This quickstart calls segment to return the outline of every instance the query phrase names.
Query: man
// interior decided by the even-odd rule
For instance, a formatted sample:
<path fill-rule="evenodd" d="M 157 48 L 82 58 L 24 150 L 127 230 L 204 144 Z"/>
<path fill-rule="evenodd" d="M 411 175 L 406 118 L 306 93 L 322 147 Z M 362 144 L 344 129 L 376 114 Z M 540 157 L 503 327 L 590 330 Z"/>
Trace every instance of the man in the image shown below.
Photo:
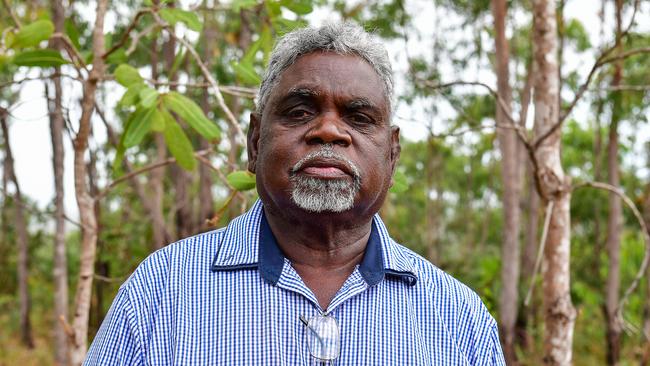
<path fill-rule="evenodd" d="M 152 254 L 122 286 L 90 350 L 86 365 L 299 365 L 322 364 L 349 365 L 487 365 L 504 364 L 495 323 L 475 293 L 411 251 L 392 241 L 377 214 L 386 196 L 400 152 L 398 127 L 390 125 L 392 85 L 391 67 L 384 47 L 358 26 L 348 23 L 332 23 L 319 28 L 305 28 L 287 34 L 275 47 L 259 93 L 256 111 L 251 114 L 248 138 L 249 171 L 255 172 L 260 199 L 247 213 L 231 222 L 226 228 L 185 239 Z"/>

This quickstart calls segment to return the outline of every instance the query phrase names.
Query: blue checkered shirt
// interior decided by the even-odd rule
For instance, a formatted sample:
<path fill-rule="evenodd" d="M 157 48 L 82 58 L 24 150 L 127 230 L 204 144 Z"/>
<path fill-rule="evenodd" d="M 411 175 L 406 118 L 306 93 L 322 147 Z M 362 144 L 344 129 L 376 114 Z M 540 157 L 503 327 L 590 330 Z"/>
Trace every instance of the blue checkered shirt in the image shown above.
<path fill-rule="evenodd" d="M 247 213 L 234 220 L 225 228 L 181 240 L 150 255 L 121 287 L 88 353 L 85 365 L 309 365 L 315 363 L 308 350 L 307 329 L 299 318 L 325 314 L 336 318 L 341 331 L 341 351 L 334 365 L 505 365 L 498 338 L 497 325 L 475 293 L 418 255 L 393 241 L 378 215 L 374 216 L 371 234 L 363 259 L 337 293 L 326 310 L 321 309 L 315 296 L 281 252 L 264 216 L 262 203 L 258 201 Z"/>

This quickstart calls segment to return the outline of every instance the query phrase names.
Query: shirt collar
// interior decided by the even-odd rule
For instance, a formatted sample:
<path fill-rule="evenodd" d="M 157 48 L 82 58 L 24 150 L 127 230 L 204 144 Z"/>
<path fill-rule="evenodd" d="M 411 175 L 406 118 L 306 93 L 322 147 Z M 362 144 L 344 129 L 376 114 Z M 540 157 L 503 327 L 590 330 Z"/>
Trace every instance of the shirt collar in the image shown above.
<path fill-rule="evenodd" d="M 270 283 L 275 285 L 280 278 L 285 261 L 285 257 L 282 253 L 264 215 L 262 202 L 258 200 L 248 212 L 234 220 L 225 228 L 218 251 L 213 260 L 212 271 L 231 271 L 249 269 L 258 269 L 262 277 Z M 359 272 L 369 286 L 375 285 L 385 278 L 393 278 L 403 280 L 410 285 L 414 285 L 418 279 L 410 261 L 406 258 L 401 248 L 393 242 L 379 216 L 375 214 L 365 254 L 359 266 Z"/>

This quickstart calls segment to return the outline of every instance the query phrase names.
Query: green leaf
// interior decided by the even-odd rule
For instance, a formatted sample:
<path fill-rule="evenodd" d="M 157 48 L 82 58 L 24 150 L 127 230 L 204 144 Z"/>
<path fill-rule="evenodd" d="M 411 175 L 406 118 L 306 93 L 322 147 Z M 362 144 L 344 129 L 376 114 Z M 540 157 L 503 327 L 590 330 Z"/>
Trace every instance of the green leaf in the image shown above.
<path fill-rule="evenodd" d="M 196 162 L 192 145 L 190 141 L 180 126 L 166 109 L 162 109 L 161 114 L 164 121 L 164 129 L 163 134 L 167 147 L 179 166 L 187 170 L 192 170 L 196 167 Z"/>
<path fill-rule="evenodd" d="M 227 175 L 227 181 L 235 190 L 240 191 L 244 191 L 249 190 L 255 188 L 256 184 L 256 180 L 255 175 L 249 172 L 245 171 L 236 171 Z"/>
<path fill-rule="evenodd" d="M 220 136 L 220 131 L 216 124 L 208 119 L 204 114 L 200 107 L 193 101 L 186 97 L 176 92 L 170 92 L 163 97 L 163 104 L 186 122 L 195 130 L 204 137 L 209 140 L 218 139 Z"/>
<path fill-rule="evenodd" d="M 107 63 L 115 65 L 116 64 L 122 64 L 128 61 L 128 57 L 125 50 L 126 49 L 120 48 L 110 54 L 106 59 Z"/>
<path fill-rule="evenodd" d="M 80 41 L 79 42 L 80 36 L 80 34 L 74 23 L 71 18 L 66 18 L 64 25 L 65 34 L 69 37 L 72 43 L 78 51 L 81 48 Z"/>
<path fill-rule="evenodd" d="M 408 189 L 408 184 L 406 176 L 401 171 L 397 170 L 394 175 L 393 178 L 393 184 L 391 188 L 390 187 L 390 192 L 398 194 L 401 193 L 406 192 Z"/>
<path fill-rule="evenodd" d="M 163 132 L 165 129 L 165 121 L 162 112 L 157 108 L 156 107 L 151 118 L 151 130 L 154 131 L 159 132 Z"/>
<path fill-rule="evenodd" d="M 264 1 L 265 6 L 270 18 L 275 18 L 281 16 L 281 12 L 282 12 L 280 3 L 273 1 Z"/>
<path fill-rule="evenodd" d="M 0 54 L 0 67 L 2 67 L 6 64 L 11 62 L 11 57 L 8 56 L 3 54 Z"/>
<path fill-rule="evenodd" d="M 573 40 L 575 43 L 577 51 L 583 52 L 590 48 L 591 44 L 589 39 L 589 35 L 587 31 L 584 27 L 581 22 L 575 19 L 571 19 L 565 27 L 565 33 L 568 39 Z"/>
<path fill-rule="evenodd" d="M 54 26 L 52 22 L 48 20 L 39 20 L 22 27 L 15 37 L 10 47 L 16 48 L 19 47 L 30 47 L 37 46 L 41 41 L 49 39 L 54 30 Z"/>
<path fill-rule="evenodd" d="M 68 61 L 62 58 L 61 54 L 57 51 L 49 49 L 41 49 L 37 50 L 25 51 L 16 55 L 13 59 L 13 63 L 19 66 L 41 67 L 60 66 L 69 63 Z"/>
<path fill-rule="evenodd" d="M 154 107 L 158 99 L 159 94 L 156 90 L 149 87 L 142 88 L 139 92 L 140 104 L 143 108 L 148 109 Z"/>
<path fill-rule="evenodd" d="M 310 0 L 283 0 L 280 4 L 298 15 L 305 15 L 310 13 L 314 10 Z"/>
<path fill-rule="evenodd" d="M 122 162 L 123 161 L 126 148 L 124 142 L 126 134 L 122 133 L 120 140 L 117 147 L 116 152 L 115 158 L 112 165 L 113 174 L 115 177 L 121 174 Z M 131 113 L 128 117 L 124 125 L 124 131 L 127 131 L 132 123 L 135 113 Z"/>
<path fill-rule="evenodd" d="M 80 54 L 86 64 L 91 64 L 93 61 L 94 55 L 92 51 L 91 50 L 88 50 L 80 52 Z"/>
<path fill-rule="evenodd" d="M 280 35 L 283 35 L 297 28 L 304 27 L 307 23 L 301 20 L 290 20 L 279 16 L 271 19 L 273 25 Z"/>
<path fill-rule="evenodd" d="M 143 82 L 142 78 L 136 69 L 126 64 L 120 64 L 116 69 L 114 73 L 116 81 L 122 85 L 128 87 L 133 84 Z"/>
<path fill-rule="evenodd" d="M 264 53 L 264 58 L 263 62 L 265 65 L 268 64 L 269 58 L 273 48 L 274 43 L 273 38 L 270 27 L 265 25 L 261 33 L 260 38 L 262 46 Z"/>
<path fill-rule="evenodd" d="M 249 63 L 242 62 L 238 63 L 234 62 L 231 64 L 238 78 L 242 81 L 247 84 L 257 85 L 261 83 L 261 79 L 254 69 L 253 65 Z"/>
<path fill-rule="evenodd" d="M 123 107 L 133 106 L 137 104 L 139 100 L 139 92 L 146 86 L 142 83 L 138 83 L 130 85 L 118 103 L 118 104 Z"/>
<path fill-rule="evenodd" d="M 232 4 L 232 8 L 234 12 L 239 13 L 241 9 L 249 9 L 256 6 L 258 4 L 257 0 L 233 0 L 231 4 Z"/>
<path fill-rule="evenodd" d="M 255 58 L 255 56 L 257 52 L 260 48 L 262 44 L 262 38 L 260 37 L 259 39 L 251 44 L 246 52 L 242 58 L 240 62 L 242 63 L 249 64 L 253 65 L 252 64 Z"/>
<path fill-rule="evenodd" d="M 5 32 L 4 41 L 4 43 L 8 46 L 6 47 L 11 47 L 11 46 L 14 42 L 16 37 L 15 33 L 9 32 Z"/>
<path fill-rule="evenodd" d="M 175 75 L 183 60 L 187 52 L 184 49 L 182 45 L 175 57 L 174 61 L 171 68 L 170 69 L 167 74 L 170 79 Z"/>
<path fill-rule="evenodd" d="M 160 16 L 168 23 L 173 26 L 178 22 L 184 23 L 188 28 L 199 33 L 202 29 L 202 24 L 196 13 L 175 8 L 164 8 L 159 10 Z"/>
<path fill-rule="evenodd" d="M 124 133 L 124 146 L 128 148 L 139 144 L 149 130 L 150 132 L 152 119 L 155 108 L 151 108 L 147 109 L 143 108 L 137 108 L 133 115 L 133 119 Z"/>
<path fill-rule="evenodd" d="M 113 41 L 113 34 L 109 32 L 106 32 L 104 35 L 104 45 L 105 49 L 109 49 L 112 47 Z"/>

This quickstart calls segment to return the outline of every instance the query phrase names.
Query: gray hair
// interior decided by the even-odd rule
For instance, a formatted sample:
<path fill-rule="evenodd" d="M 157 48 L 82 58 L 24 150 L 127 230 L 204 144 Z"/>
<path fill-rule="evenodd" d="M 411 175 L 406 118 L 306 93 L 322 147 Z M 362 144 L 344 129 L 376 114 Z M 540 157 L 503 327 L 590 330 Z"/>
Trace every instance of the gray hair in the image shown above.
<path fill-rule="evenodd" d="M 293 64 L 300 56 L 317 51 L 332 52 L 343 55 L 355 55 L 360 57 L 371 65 L 383 82 L 385 89 L 385 94 L 389 109 L 389 114 L 392 109 L 393 80 L 391 66 L 387 52 L 382 43 L 357 24 L 348 21 L 327 23 L 320 27 L 307 27 L 298 29 L 286 34 L 277 42 L 271 55 L 268 67 L 262 81 L 258 94 L 256 112 L 261 114 L 273 89 L 278 85 L 279 78 L 283 71 Z"/>

